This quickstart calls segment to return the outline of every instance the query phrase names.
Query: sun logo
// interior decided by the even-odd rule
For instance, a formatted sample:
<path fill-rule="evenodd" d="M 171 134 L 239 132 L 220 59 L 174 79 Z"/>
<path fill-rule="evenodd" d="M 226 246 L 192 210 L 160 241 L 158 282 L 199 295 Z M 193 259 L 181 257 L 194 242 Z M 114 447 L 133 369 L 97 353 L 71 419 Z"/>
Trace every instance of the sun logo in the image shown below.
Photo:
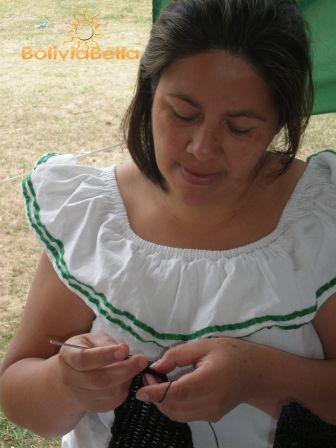
<path fill-rule="evenodd" d="M 89 16 L 87 8 L 86 8 L 83 13 L 75 15 L 74 16 L 75 21 L 69 20 L 66 22 L 72 26 L 67 32 L 69 35 L 69 40 L 65 40 L 64 44 L 69 43 L 77 44 L 77 48 L 74 50 L 88 50 L 91 48 L 100 49 L 97 39 L 99 37 L 102 35 L 102 27 L 106 26 L 106 23 L 104 24 L 99 23 L 97 19 L 100 13 L 99 12 L 93 16 Z"/>

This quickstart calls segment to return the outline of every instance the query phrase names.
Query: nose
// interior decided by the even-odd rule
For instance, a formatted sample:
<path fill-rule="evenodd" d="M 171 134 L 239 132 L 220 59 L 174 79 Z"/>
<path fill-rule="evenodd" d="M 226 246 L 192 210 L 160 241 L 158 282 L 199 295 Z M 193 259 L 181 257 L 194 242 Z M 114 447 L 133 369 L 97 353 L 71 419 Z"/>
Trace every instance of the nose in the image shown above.
<path fill-rule="evenodd" d="M 222 150 L 219 140 L 218 132 L 214 129 L 207 126 L 202 126 L 196 129 L 192 135 L 191 140 L 188 144 L 187 148 L 187 152 L 194 155 L 198 160 L 207 160 L 212 159 L 217 157 L 221 154 Z"/>

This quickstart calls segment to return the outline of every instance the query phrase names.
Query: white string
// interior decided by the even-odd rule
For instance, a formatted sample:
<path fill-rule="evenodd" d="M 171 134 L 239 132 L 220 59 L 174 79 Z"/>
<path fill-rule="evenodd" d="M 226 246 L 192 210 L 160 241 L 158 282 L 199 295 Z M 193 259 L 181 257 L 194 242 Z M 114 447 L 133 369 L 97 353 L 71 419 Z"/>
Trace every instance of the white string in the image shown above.
<path fill-rule="evenodd" d="M 122 145 L 122 143 L 118 143 L 120 144 L 115 144 L 110 146 L 98 149 L 91 152 L 86 153 L 79 156 L 75 156 L 77 160 L 80 160 L 90 155 L 95 154 L 101 152 L 108 151 L 112 149 Z M 9 178 L 7 178 L 0 180 L 0 184 L 6 182 L 26 177 L 26 176 L 31 173 L 30 172 L 23 174 L 21 174 L 17 175 Z"/>

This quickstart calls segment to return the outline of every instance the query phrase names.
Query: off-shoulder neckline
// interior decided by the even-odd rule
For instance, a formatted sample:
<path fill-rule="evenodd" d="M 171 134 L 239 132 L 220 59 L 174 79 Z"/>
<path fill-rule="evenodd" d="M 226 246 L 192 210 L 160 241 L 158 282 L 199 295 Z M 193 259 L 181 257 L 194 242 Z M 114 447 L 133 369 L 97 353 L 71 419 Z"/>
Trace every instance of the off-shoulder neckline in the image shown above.
<path fill-rule="evenodd" d="M 312 164 L 309 156 L 305 169 L 298 180 L 286 204 L 283 209 L 277 225 L 274 230 L 267 235 L 251 243 L 235 248 L 223 250 L 214 250 L 187 248 L 183 248 L 161 245 L 144 239 L 135 233 L 131 227 L 125 205 L 117 182 L 116 175 L 117 165 L 113 165 L 107 169 L 106 174 L 108 175 L 113 202 L 113 211 L 118 218 L 123 230 L 124 237 L 134 242 L 137 248 L 151 254 L 159 254 L 165 258 L 182 258 L 190 260 L 205 258 L 213 260 L 217 260 L 224 257 L 229 258 L 240 255 L 247 254 L 270 245 L 274 241 L 276 241 L 283 232 L 286 226 L 291 219 L 292 213 L 296 208 L 299 200 L 309 178 Z"/>

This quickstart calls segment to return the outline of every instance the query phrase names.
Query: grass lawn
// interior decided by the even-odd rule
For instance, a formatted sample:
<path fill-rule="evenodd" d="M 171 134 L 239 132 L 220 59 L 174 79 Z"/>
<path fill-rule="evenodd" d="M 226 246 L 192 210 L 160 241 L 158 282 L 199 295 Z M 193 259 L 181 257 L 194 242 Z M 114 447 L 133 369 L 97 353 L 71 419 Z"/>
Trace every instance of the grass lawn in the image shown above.
<path fill-rule="evenodd" d="M 20 179 L 2 183 L 3 179 L 30 171 L 39 157 L 47 152 L 70 153 L 81 155 L 95 149 L 115 144 L 121 141 L 119 130 L 120 121 L 132 97 L 139 62 L 135 60 L 62 61 L 34 60 L 23 60 L 21 56 L 22 46 L 34 49 L 67 48 L 64 42 L 69 37 L 69 20 L 74 23 L 78 15 L 87 7 L 90 18 L 99 12 L 97 19 L 104 27 L 103 34 L 97 38 L 101 47 L 107 49 L 122 46 L 143 51 L 148 40 L 151 24 L 151 2 L 147 0 L 129 0 L 125 1 L 89 0 L 85 2 L 65 0 L 39 2 L 35 0 L 18 0 L 14 2 L 0 2 L 1 29 L 0 50 L 0 209 L 0 283 L 0 361 L 16 330 L 25 302 L 26 295 L 34 274 L 41 249 L 28 227 L 21 195 Z M 313 117 L 298 157 L 304 160 L 311 154 L 327 148 L 336 148 L 336 113 L 323 116 Z M 60 447 L 60 440 L 47 441 L 9 423 L 0 412 L 0 448 L 33 448 Z M 96 167 L 118 164 L 130 157 L 119 148 L 113 151 L 86 157 L 81 163 Z"/>
<path fill-rule="evenodd" d="M 63 44 L 69 37 L 71 26 L 68 22 L 76 23 L 75 17 L 87 10 L 87 16 L 92 17 L 99 13 L 96 20 L 102 25 L 102 35 L 97 39 L 101 49 L 108 50 L 118 46 L 143 51 L 148 40 L 151 24 L 151 2 L 147 0 L 79 1 L 62 0 L 38 2 L 34 0 L 18 0 L 14 2 L 0 2 L 1 29 L 0 76 L 0 180 L 30 171 L 37 159 L 46 152 L 71 153 L 81 155 L 96 149 L 109 146 L 120 142 L 119 124 L 132 96 L 138 68 L 139 60 L 68 60 L 64 62 L 43 60 L 23 60 L 21 56 L 22 46 L 34 49 L 46 49 L 50 46 L 66 50 L 70 44 Z M 15 333 L 41 250 L 28 228 L 21 196 L 20 179 L 0 184 L 0 204 L 2 212 L 0 216 L 0 280 L 1 284 L 0 303 L 0 360 L 5 353 L 8 343 Z M 60 439 L 49 441 L 17 427 L 4 418 L 0 410 L 0 448 L 43 448 L 60 446 Z M 118 148 L 113 151 L 86 158 L 81 162 L 92 166 L 103 166 L 129 159 L 128 153 Z"/>

